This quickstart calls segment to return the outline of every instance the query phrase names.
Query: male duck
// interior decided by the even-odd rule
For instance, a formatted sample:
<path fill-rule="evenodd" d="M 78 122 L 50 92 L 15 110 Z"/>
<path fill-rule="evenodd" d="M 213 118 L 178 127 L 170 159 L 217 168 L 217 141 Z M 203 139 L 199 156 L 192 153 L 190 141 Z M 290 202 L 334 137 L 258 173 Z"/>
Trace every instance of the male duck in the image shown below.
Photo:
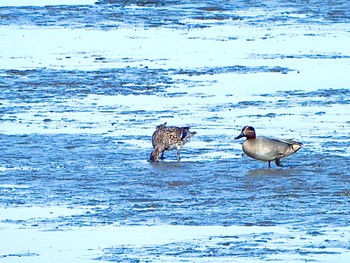
<path fill-rule="evenodd" d="M 295 141 L 289 140 L 281 140 L 273 139 L 265 137 L 256 137 L 255 129 L 250 126 L 244 126 L 240 134 L 234 139 L 239 139 L 246 136 L 246 141 L 243 143 L 242 148 L 245 154 L 252 158 L 263 161 L 268 162 L 268 167 L 271 167 L 270 162 L 274 160 L 277 166 L 282 166 L 280 159 L 284 158 L 296 152 L 301 148 L 302 148 L 303 144 Z"/>
<path fill-rule="evenodd" d="M 183 145 L 185 145 L 196 132 L 189 132 L 190 127 L 186 127 L 166 126 L 167 124 L 165 121 L 165 123 L 157 126 L 155 131 L 152 136 L 152 140 L 153 150 L 150 155 L 150 160 L 155 162 L 160 159 L 164 159 L 164 150 L 170 150 L 177 149 L 177 154 L 178 162 L 180 159 L 180 150 Z"/>

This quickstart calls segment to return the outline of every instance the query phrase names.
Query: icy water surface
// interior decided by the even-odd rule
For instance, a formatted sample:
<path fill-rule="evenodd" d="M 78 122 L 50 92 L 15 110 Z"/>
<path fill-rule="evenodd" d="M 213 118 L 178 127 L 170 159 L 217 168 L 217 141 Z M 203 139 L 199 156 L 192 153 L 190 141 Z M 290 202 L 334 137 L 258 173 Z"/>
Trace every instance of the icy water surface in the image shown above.
<path fill-rule="evenodd" d="M 0 232 L 0 262 L 246 262 L 347 262 L 350 258 L 350 161 L 350 88 L 349 83 L 350 61 L 350 4 L 346 1 L 204 1 L 195 4 L 191 1 L 50 1 L 4 1 L 0 5 Z M 298 140 L 305 146 L 296 154 L 282 160 L 284 166 L 268 169 L 266 164 L 242 155 L 241 142 L 234 140 L 244 125 L 253 125 L 259 135 Z M 164 161 L 157 163 L 147 162 L 152 149 L 151 136 L 156 126 L 165 122 L 171 125 L 187 125 L 199 133 L 183 149 L 181 162 L 176 161 L 176 152 L 166 152 Z"/>

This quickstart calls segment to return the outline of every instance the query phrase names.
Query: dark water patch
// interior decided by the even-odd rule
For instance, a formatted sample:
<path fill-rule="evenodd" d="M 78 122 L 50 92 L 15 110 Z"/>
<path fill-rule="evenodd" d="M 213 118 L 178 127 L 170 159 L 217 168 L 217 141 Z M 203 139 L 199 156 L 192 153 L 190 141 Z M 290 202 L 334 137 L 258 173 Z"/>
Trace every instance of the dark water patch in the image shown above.
<path fill-rule="evenodd" d="M 307 92 L 302 90 L 281 91 L 275 94 L 281 95 L 285 97 L 303 97 L 301 98 L 310 97 L 315 97 L 330 98 L 334 97 L 339 98 L 345 98 L 350 97 L 350 89 L 335 89 L 332 88 L 328 89 L 321 89 L 314 91 Z M 268 96 L 272 94 L 270 94 L 264 94 L 261 96 Z"/>
<path fill-rule="evenodd" d="M 84 97 L 90 94 L 94 94 L 115 95 L 120 94 L 124 95 L 133 94 L 151 94 L 157 91 L 163 91 L 175 83 L 167 72 L 161 69 L 135 68 L 127 67 L 118 69 L 109 69 L 94 71 L 68 70 L 58 70 L 43 68 L 32 70 L 3 70 L 0 72 L 3 76 L 0 80 L 0 87 L 2 90 L 2 98 L 9 100 L 19 100 L 22 102 L 35 103 L 54 99 L 58 100 L 74 97 Z"/>
<path fill-rule="evenodd" d="M 346 23 L 350 18 L 349 3 L 339 0 L 334 1 L 332 0 L 320 1 L 322 0 L 311 0 L 307 2 L 307 5 L 305 5 L 305 1 L 299 0 L 295 0 L 286 2 L 280 1 L 273 1 L 276 3 L 277 2 L 280 6 L 296 8 L 292 13 L 301 15 L 301 14 L 306 16 L 307 20 L 311 20 L 330 21 L 342 23 L 344 22 Z"/>
<path fill-rule="evenodd" d="M 59 26 L 64 27 L 79 28 L 92 27 L 92 20 L 98 23 L 99 19 L 100 21 L 98 13 L 97 6 L 46 6 L 42 7 L 36 6 L 14 7 L 0 7 L 1 25 L 37 26 L 41 26 L 45 27 L 50 26 Z"/>
<path fill-rule="evenodd" d="M 106 4 L 110 5 L 110 4 L 122 6 L 130 6 L 132 5 L 144 7 L 161 7 L 175 5 L 179 3 L 179 1 L 177 0 L 160 0 L 162 1 L 156 0 L 100 0 L 96 1 L 96 4 Z"/>
<path fill-rule="evenodd" d="M 310 240 L 311 246 L 304 242 L 297 240 L 299 247 L 289 240 L 300 237 L 294 237 L 287 234 L 270 233 L 263 233 L 243 234 L 235 236 L 212 236 L 208 238 L 196 238 L 190 241 L 181 241 L 164 244 L 139 246 L 127 245 L 118 246 L 104 249 L 104 255 L 97 260 L 104 260 L 113 262 L 126 260 L 129 262 L 139 262 L 140 259 L 147 259 L 151 260 L 157 258 L 168 259 L 172 259 L 176 258 L 178 261 L 189 262 L 196 258 L 209 260 L 214 258 L 218 260 L 226 261 L 229 256 L 231 260 L 235 260 L 250 258 L 269 261 L 269 257 L 273 257 L 272 261 L 282 261 L 286 254 L 292 257 L 301 256 L 300 260 L 312 261 L 312 255 L 336 255 L 341 253 L 336 250 L 340 247 L 344 249 L 344 245 L 337 244 L 328 244 L 324 242 L 320 245 Z M 287 248 L 281 248 L 283 244 L 288 242 L 292 244 Z"/>
<path fill-rule="evenodd" d="M 268 113 L 263 115 L 261 114 L 253 115 L 249 115 L 250 119 L 251 117 L 256 118 L 276 118 L 277 116 L 277 114 L 275 113 Z"/>
<path fill-rule="evenodd" d="M 295 90 L 285 91 L 280 91 L 273 94 L 262 94 L 259 96 L 268 97 L 280 97 L 285 98 L 278 101 L 278 105 L 287 107 L 292 102 L 301 106 L 327 106 L 342 105 L 346 105 L 350 104 L 350 89 L 341 88 L 337 89 L 329 88 L 331 89 L 321 89 L 314 91 Z M 324 115 L 327 113 L 323 111 L 319 111 L 314 113 L 317 115 Z"/>
<path fill-rule="evenodd" d="M 277 11 L 274 17 L 270 18 L 273 21 L 284 21 L 293 18 L 299 18 L 302 22 L 302 19 L 323 20 L 327 20 L 341 22 L 350 18 L 348 3 L 340 0 L 336 1 L 327 0 L 329 1 L 314 0 L 308 1 L 307 6 L 303 0 L 295 0 L 286 2 L 277 0 L 265 1 L 259 1 L 245 0 L 230 2 L 220 2 L 220 4 L 212 1 L 202 1 L 199 3 L 194 4 L 190 1 L 175 1 L 171 0 L 169 1 L 165 0 L 157 1 L 147 1 L 131 0 L 127 1 L 105 0 L 99 0 L 97 4 L 110 4 L 126 6 L 133 5 L 148 7 L 162 7 L 167 6 L 188 7 L 209 13 L 225 12 L 234 10 L 248 10 L 254 8 L 259 8 L 268 11 Z"/>
<path fill-rule="evenodd" d="M 264 101 L 241 101 L 239 102 L 238 103 L 238 107 L 241 108 L 258 107 L 260 107 L 266 104 L 266 102 Z"/>
<path fill-rule="evenodd" d="M 223 2 L 203 1 L 196 3 L 186 0 L 178 1 L 168 0 L 154 1 L 126 1 L 102 0 L 93 5 L 61 5 L 57 6 L 49 5 L 41 7 L 35 6 L 0 7 L 0 25 L 55 27 L 80 28 L 97 28 L 103 30 L 112 30 L 126 25 L 129 26 L 150 28 L 155 27 L 167 27 L 179 29 L 203 28 L 229 21 L 238 21 L 251 25 L 289 25 L 295 23 L 346 23 L 350 17 L 348 1 L 328 1 L 314 0 L 308 1 L 307 5 L 302 0 L 288 1 L 289 2 L 274 0 L 261 2 L 252 0 L 231 1 Z M 245 15 L 238 13 L 238 11 L 246 11 Z M 253 12 L 258 10 L 258 16 Z"/>
<path fill-rule="evenodd" d="M 45 68 L 41 68 L 29 70 L 0 70 L 2 77 L 0 80 L 0 88 L 2 88 L 2 98 L 11 101 L 19 101 L 22 103 L 38 103 L 52 101 L 59 103 L 63 100 L 74 97 L 75 98 L 84 97 L 91 94 L 116 95 L 151 95 L 160 92 L 165 92 L 167 88 L 176 85 L 185 84 L 189 87 L 195 87 L 199 85 L 205 85 L 209 83 L 188 79 L 174 79 L 174 76 L 179 75 L 194 76 L 233 73 L 242 74 L 260 73 L 264 72 L 269 73 L 287 73 L 292 69 L 277 67 L 268 67 L 264 66 L 258 67 L 232 66 L 227 67 L 209 67 L 194 69 L 154 69 L 146 67 L 137 68 L 135 67 L 130 67 L 110 69 L 103 69 L 96 71 L 68 70 L 58 70 Z M 176 97 L 186 95 L 186 92 L 171 92 L 167 96 Z"/>
<path fill-rule="evenodd" d="M 21 253 L 16 253 L 8 254 L 0 255 L 0 258 L 15 258 L 32 257 L 39 256 L 39 254 L 32 252 L 25 252 Z"/>
<path fill-rule="evenodd" d="M 222 74 L 232 73 L 243 74 L 266 73 L 281 73 L 285 74 L 291 71 L 293 71 L 293 69 L 286 68 L 277 66 L 277 67 L 260 66 L 256 67 L 250 67 L 238 65 L 234 65 L 236 66 L 213 67 L 209 67 L 194 69 L 180 69 L 175 71 L 174 74 L 186 75 L 191 76 L 209 75 Z"/>
<path fill-rule="evenodd" d="M 349 55 L 339 54 L 337 53 L 333 54 L 293 54 L 288 55 L 280 54 L 252 54 L 249 56 L 253 58 L 268 59 L 349 59 L 350 57 Z"/>
<path fill-rule="evenodd" d="M 52 27 L 87 28 L 95 28 L 103 30 L 113 30 L 126 25 L 137 27 L 147 27 L 145 28 L 159 27 L 188 28 L 180 20 L 187 16 L 186 10 L 173 10 L 170 5 L 167 8 L 150 5 L 145 9 L 136 9 L 131 6 L 107 5 L 71 6 L 70 6 L 20 7 L 0 7 L 1 25 L 33 26 Z"/>

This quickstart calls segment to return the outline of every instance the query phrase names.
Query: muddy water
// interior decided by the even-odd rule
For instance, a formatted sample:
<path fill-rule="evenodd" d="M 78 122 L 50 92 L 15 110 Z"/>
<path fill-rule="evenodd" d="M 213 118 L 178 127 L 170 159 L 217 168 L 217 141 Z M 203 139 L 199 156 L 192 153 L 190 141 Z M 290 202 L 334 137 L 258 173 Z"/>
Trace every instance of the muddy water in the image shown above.
<path fill-rule="evenodd" d="M 108 226 L 129 227 L 154 227 L 156 237 L 162 236 L 155 230 L 163 226 L 179 227 L 162 232 L 165 236 L 177 231 L 185 237 L 158 244 L 148 244 L 152 234 L 141 228 L 139 232 L 151 236 L 140 244 L 103 241 L 69 256 L 74 259 L 136 262 L 150 261 L 221 262 L 234 260 L 253 262 L 268 260 L 295 262 L 310 260 L 339 263 L 349 255 L 350 185 L 350 117 L 349 113 L 350 93 L 349 4 L 345 1 L 274 1 L 204 2 L 199 5 L 184 1 L 101 1 L 90 5 L 16 6 L 0 6 L 1 49 L 0 54 L 0 183 L 1 229 L 19 235 L 27 231 L 61 231 L 74 234 L 79 227 L 77 240 L 85 240 L 84 229 L 101 230 Z M 232 140 L 246 124 L 254 125 L 259 135 L 295 139 L 304 143 L 304 149 L 283 161 L 284 167 L 267 169 L 267 165 L 242 155 L 241 142 Z M 176 152 L 167 152 L 163 162 L 149 164 L 148 159 L 151 149 L 150 139 L 155 126 L 166 121 L 172 125 L 189 125 L 198 133 L 182 152 L 182 162 L 176 162 Z M 32 262 L 45 258 L 45 248 L 16 245 L 10 249 L 3 238 L 0 258 L 13 262 L 23 257 Z M 187 237 L 183 227 L 192 227 L 193 236 Z M 37 213 L 38 209 L 48 209 L 48 215 Z M 216 231 L 206 227 L 226 227 Z"/>

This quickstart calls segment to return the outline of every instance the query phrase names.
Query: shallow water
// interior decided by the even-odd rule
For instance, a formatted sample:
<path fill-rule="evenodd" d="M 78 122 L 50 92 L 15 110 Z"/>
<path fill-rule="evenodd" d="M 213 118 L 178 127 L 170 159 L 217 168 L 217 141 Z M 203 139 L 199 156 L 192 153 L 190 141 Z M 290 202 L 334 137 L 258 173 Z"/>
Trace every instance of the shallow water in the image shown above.
<path fill-rule="evenodd" d="M 350 90 L 349 3 L 342 1 L 277 1 L 202 2 L 198 5 L 188 1 L 104 1 L 75 5 L 30 6 L 27 2 L 16 1 L 0 7 L 0 143 L 1 147 L 0 170 L 0 259 L 5 262 L 58 262 L 65 261 L 84 262 L 102 261 L 117 262 L 232 262 L 262 262 L 268 260 L 283 262 L 344 262 L 349 259 L 350 181 L 349 173 L 350 137 Z M 267 169 L 267 165 L 242 155 L 241 141 L 233 141 L 243 126 L 248 124 L 254 126 L 259 135 L 298 140 L 304 143 L 304 147 L 294 155 L 282 160 L 283 167 Z M 164 162 L 148 163 L 152 145 L 150 139 L 156 125 L 165 122 L 174 125 L 190 125 L 198 134 L 183 149 L 181 162 L 176 162 L 176 152 L 166 152 Z"/>

